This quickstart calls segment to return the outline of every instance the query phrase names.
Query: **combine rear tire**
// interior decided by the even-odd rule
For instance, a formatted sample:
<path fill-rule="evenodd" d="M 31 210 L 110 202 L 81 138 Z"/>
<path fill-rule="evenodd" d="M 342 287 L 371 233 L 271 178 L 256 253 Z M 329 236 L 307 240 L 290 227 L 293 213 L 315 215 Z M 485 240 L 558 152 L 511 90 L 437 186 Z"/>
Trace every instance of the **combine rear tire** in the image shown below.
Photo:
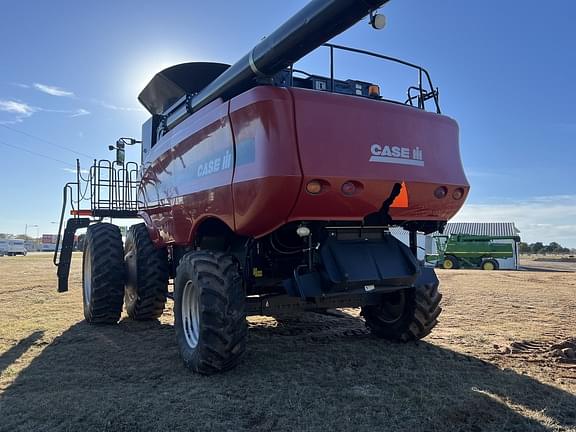
<path fill-rule="evenodd" d="M 237 264 L 231 256 L 217 252 L 197 251 L 186 254 L 182 259 L 176 271 L 174 302 L 175 329 L 176 337 L 180 352 L 186 366 L 196 372 L 207 375 L 227 370 L 236 366 L 245 350 L 247 333 L 245 302 L 245 292 Z"/>
<path fill-rule="evenodd" d="M 445 269 L 457 269 L 460 267 L 458 259 L 454 256 L 448 255 L 448 257 L 447 255 L 442 263 L 442 267 Z"/>
<path fill-rule="evenodd" d="M 169 270 L 167 253 L 166 249 L 155 249 L 144 223 L 131 226 L 127 233 L 125 249 L 126 283 L 124 299 L 127 312 L 132 319 L 139 320 L 150 320 L 159 318 L 163 314 L 168 288 Z"/>
<path fill-rule="evenodd" d="M 87 322 L 94 324 L 110 324 L 117 323 L 121 314 L 124 289 L 124 273 L 122 237 L 118 226 L 106 223 L 100 223 L 89 226 L 87 230 L 83 258 L 83 293 L 84 315 Z"/>
<path fill-rule="evenodd" d="M 437 319 L 441 311 L 440 303 L 442 296 L 438 289 L 438 280 L 432 269 L 424 268 L 413 289 L 406 289 L 385 295 L 383 301 L 380 305 L 363 307 L 361 314 L 365 317 L 366 325 L 375 336 L 393 341 L 404 342 L 421 339 L 428 335 L 437 324 Z"/>
<path fill-rule="evenodd" d="M 483 261 L 481 266 L 482 270 L 486 270 L 490 271 L 493 270 L 497 270 L 499 269 L 499 265 L 497 261 L 493 259 L 488 259 L 484 261 Z"/>

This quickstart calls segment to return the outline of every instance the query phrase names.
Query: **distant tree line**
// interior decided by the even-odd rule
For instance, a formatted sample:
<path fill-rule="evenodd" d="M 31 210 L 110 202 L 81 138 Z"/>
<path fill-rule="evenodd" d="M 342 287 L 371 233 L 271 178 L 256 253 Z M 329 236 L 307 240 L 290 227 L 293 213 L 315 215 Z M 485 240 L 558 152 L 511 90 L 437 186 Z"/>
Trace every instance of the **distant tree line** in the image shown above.
<path fill-rule="evenodd" d="M 519 249 L 520 253 L 525 254 L 565 254 L 573 252 L 568 248 L 562 247 L 559 243 L 555 242 L 545 245 L 541 242 L 538 242 L 529 244 L 524 242 L 519 242 Z"/>

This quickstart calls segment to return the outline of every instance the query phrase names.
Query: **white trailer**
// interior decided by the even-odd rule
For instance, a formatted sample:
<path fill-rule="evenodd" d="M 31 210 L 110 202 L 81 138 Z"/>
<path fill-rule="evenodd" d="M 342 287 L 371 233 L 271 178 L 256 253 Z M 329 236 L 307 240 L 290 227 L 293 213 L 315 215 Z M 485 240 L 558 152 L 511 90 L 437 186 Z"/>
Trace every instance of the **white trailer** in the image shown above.
<path fill-rule="evenodd" d="M 25 245 L 25 241 L 21 239 L 5 239 L 0 241 L 0 254 L 11 256 L 20 255 L 26 256 L 27 252 Z"/>

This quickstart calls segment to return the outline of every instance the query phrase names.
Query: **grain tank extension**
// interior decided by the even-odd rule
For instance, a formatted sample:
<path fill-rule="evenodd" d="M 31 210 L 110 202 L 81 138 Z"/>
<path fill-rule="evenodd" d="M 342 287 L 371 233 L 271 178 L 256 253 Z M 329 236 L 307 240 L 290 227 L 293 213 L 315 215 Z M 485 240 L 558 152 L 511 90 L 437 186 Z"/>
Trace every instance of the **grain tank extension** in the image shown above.
<path fill-rule="evenodd" d="M 247 315 L 270 315 L 280 319 L 285 313 L 320 312 L 339 307 L 360 307 L 367 326 L 377 337 L 404 342 L 424 338 L 434 328 L 441 310 L 437 279 L 433 270 L 416 259 L 416 234 L 439 231 L 463 204 L 469 189 L 460 161 L 457 122 L 441 114 L 438 91 L 425 68 L 395 58 L 327 42 L 368 15 L 376 27 L 381 18 L 376 12 L 387 0 L 314 0 L 231 66 L 220 63 L 185 63 L 159 72 L 138 96 L 152 117 L 143 125 L 142 139 L 121 138 L 116 144 L 117 161 L 95 161 L 86 178 L 81 175 L 64 189 L 63 221 L 67 201 L 88 203 L 74 207 L 63 233 L 61 252 L 55 255 L 60 291 L 67 291 L 71 252 L 70 240 L 77 228 L 87 228 L 83 261 L 84 316 L 89 323 L 117 323 L 124 306 L 132 320 L 156 319 L 162 314 L 167 298 L 174 298 L 175 336 L 185 365 L 197 372 L 208 375 L 235 367 L 246 349 Z M 359 79 L 362 69 L 349 77 L 336 76 L 335 59 L 341 52 L 399 65 L 414 73 L 415 83 L 406 89 L 403 100 L 391 100 L 380 93 L 386 86 L 386 75 L 378 82 Z M 323 76 L 297 69 L 293 64 L 315 49 L 327 50 L 330 74 Z M 124 146 L 142 142 L 141 164 L 123 162 Z M 129 228 L 124 242 L 119 228 L 103 219 L 142 218 L 142 222 Z M 390 226 L 401 226 L 411 233 L 408 247 L 390 234 Z"/>

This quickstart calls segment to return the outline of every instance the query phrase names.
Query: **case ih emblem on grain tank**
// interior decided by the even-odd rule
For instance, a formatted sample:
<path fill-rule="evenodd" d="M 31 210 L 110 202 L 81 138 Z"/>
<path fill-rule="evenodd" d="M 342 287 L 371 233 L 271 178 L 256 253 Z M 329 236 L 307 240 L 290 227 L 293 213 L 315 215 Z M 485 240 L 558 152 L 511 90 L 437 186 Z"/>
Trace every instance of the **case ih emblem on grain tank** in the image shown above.
<path fill-rule="evenodd" d="M 374 143 L 371 147 L 371 153 L 372 155 L 369 160 L 371 162 L 388 163 L 408 165 L 419 166 L 424 166 L 423 151 L 418 147 L 412 148 L 408 147 L 390 146 L 387 145 L 383 146 Z"/>
<path fill-rule="evenodd" d="M 231 168 L 232 164 L 232 154 L 230 151 L 226 151 L 226 152 L 223 156 L 219 156 L 208 161 L 200 164 L 197 169 L 197 177 L 203 177 L 215 173 L 226 170 Z"/>
<path fill-rule="evenodd" d="M 434 329 L 441 311 L 439 283 L 433 268 L 425 266 L 418 256 L 417 234 L 439 231 L 461 209 L 469 188 L 460 160 L 457 122 L 440 114 L 439 95 L 424 67 L 368 51 L 325 43 L 368 15 L 373 28 L 381 28 L 385 18 L 375 12 L 389 0 L 312 0 L 299 12 L 252 49 L 234 65 L 199 62 L 176 65 L 159 72 L 143 90 L 138 98 L 151 115 L 142 127 L 142 140 L 123 138 L 116 143 L 117 161 L 96 161 L 85 179 L 78 164 L 77 181 L 65 185 L 60 231 L 69 200 L 73 207 L 54 259 L 58 269 L 58 291 L 67 291 L 75 230 L 85 228 L 82 280 L 84 317 L 91 324 L 117 324 L 124 308 L 132 320 L 154 320 L 163 314 L 168 297 L 173 299 L 175 341 L 185 365 L 195 372 L 211 374 L 235 367 L 248 345 L 247 315 L 268 315 L 281 320 L 285 312 L 324 312 L 336 308 L 360 308 L 366 325 L 376 337 L 403 342 L 422 339 Z M 416 83 L 408 88 L 405 100 L 390 100 L 379 92 L 387 82 L 374 83 L 335 75 L 334 58 L 342 54 L 349 59 L 351 53 L 405 66 Z M 294 68 L 294 63 L 319 47 L 330 52 L 329 77 Z M 123 161 L 124 146 L 142 142 L 142 165 Z M 131 226 L 124 238 L 112 219 L 141 217 L 142 223 Z M 409 231 L 409 244 L 405 244 L 389 232 L 393 225 Z M 359 160 L 348 157 L 362 147 Z M 423 154 L 436 156 L 424 165 Z"/>

